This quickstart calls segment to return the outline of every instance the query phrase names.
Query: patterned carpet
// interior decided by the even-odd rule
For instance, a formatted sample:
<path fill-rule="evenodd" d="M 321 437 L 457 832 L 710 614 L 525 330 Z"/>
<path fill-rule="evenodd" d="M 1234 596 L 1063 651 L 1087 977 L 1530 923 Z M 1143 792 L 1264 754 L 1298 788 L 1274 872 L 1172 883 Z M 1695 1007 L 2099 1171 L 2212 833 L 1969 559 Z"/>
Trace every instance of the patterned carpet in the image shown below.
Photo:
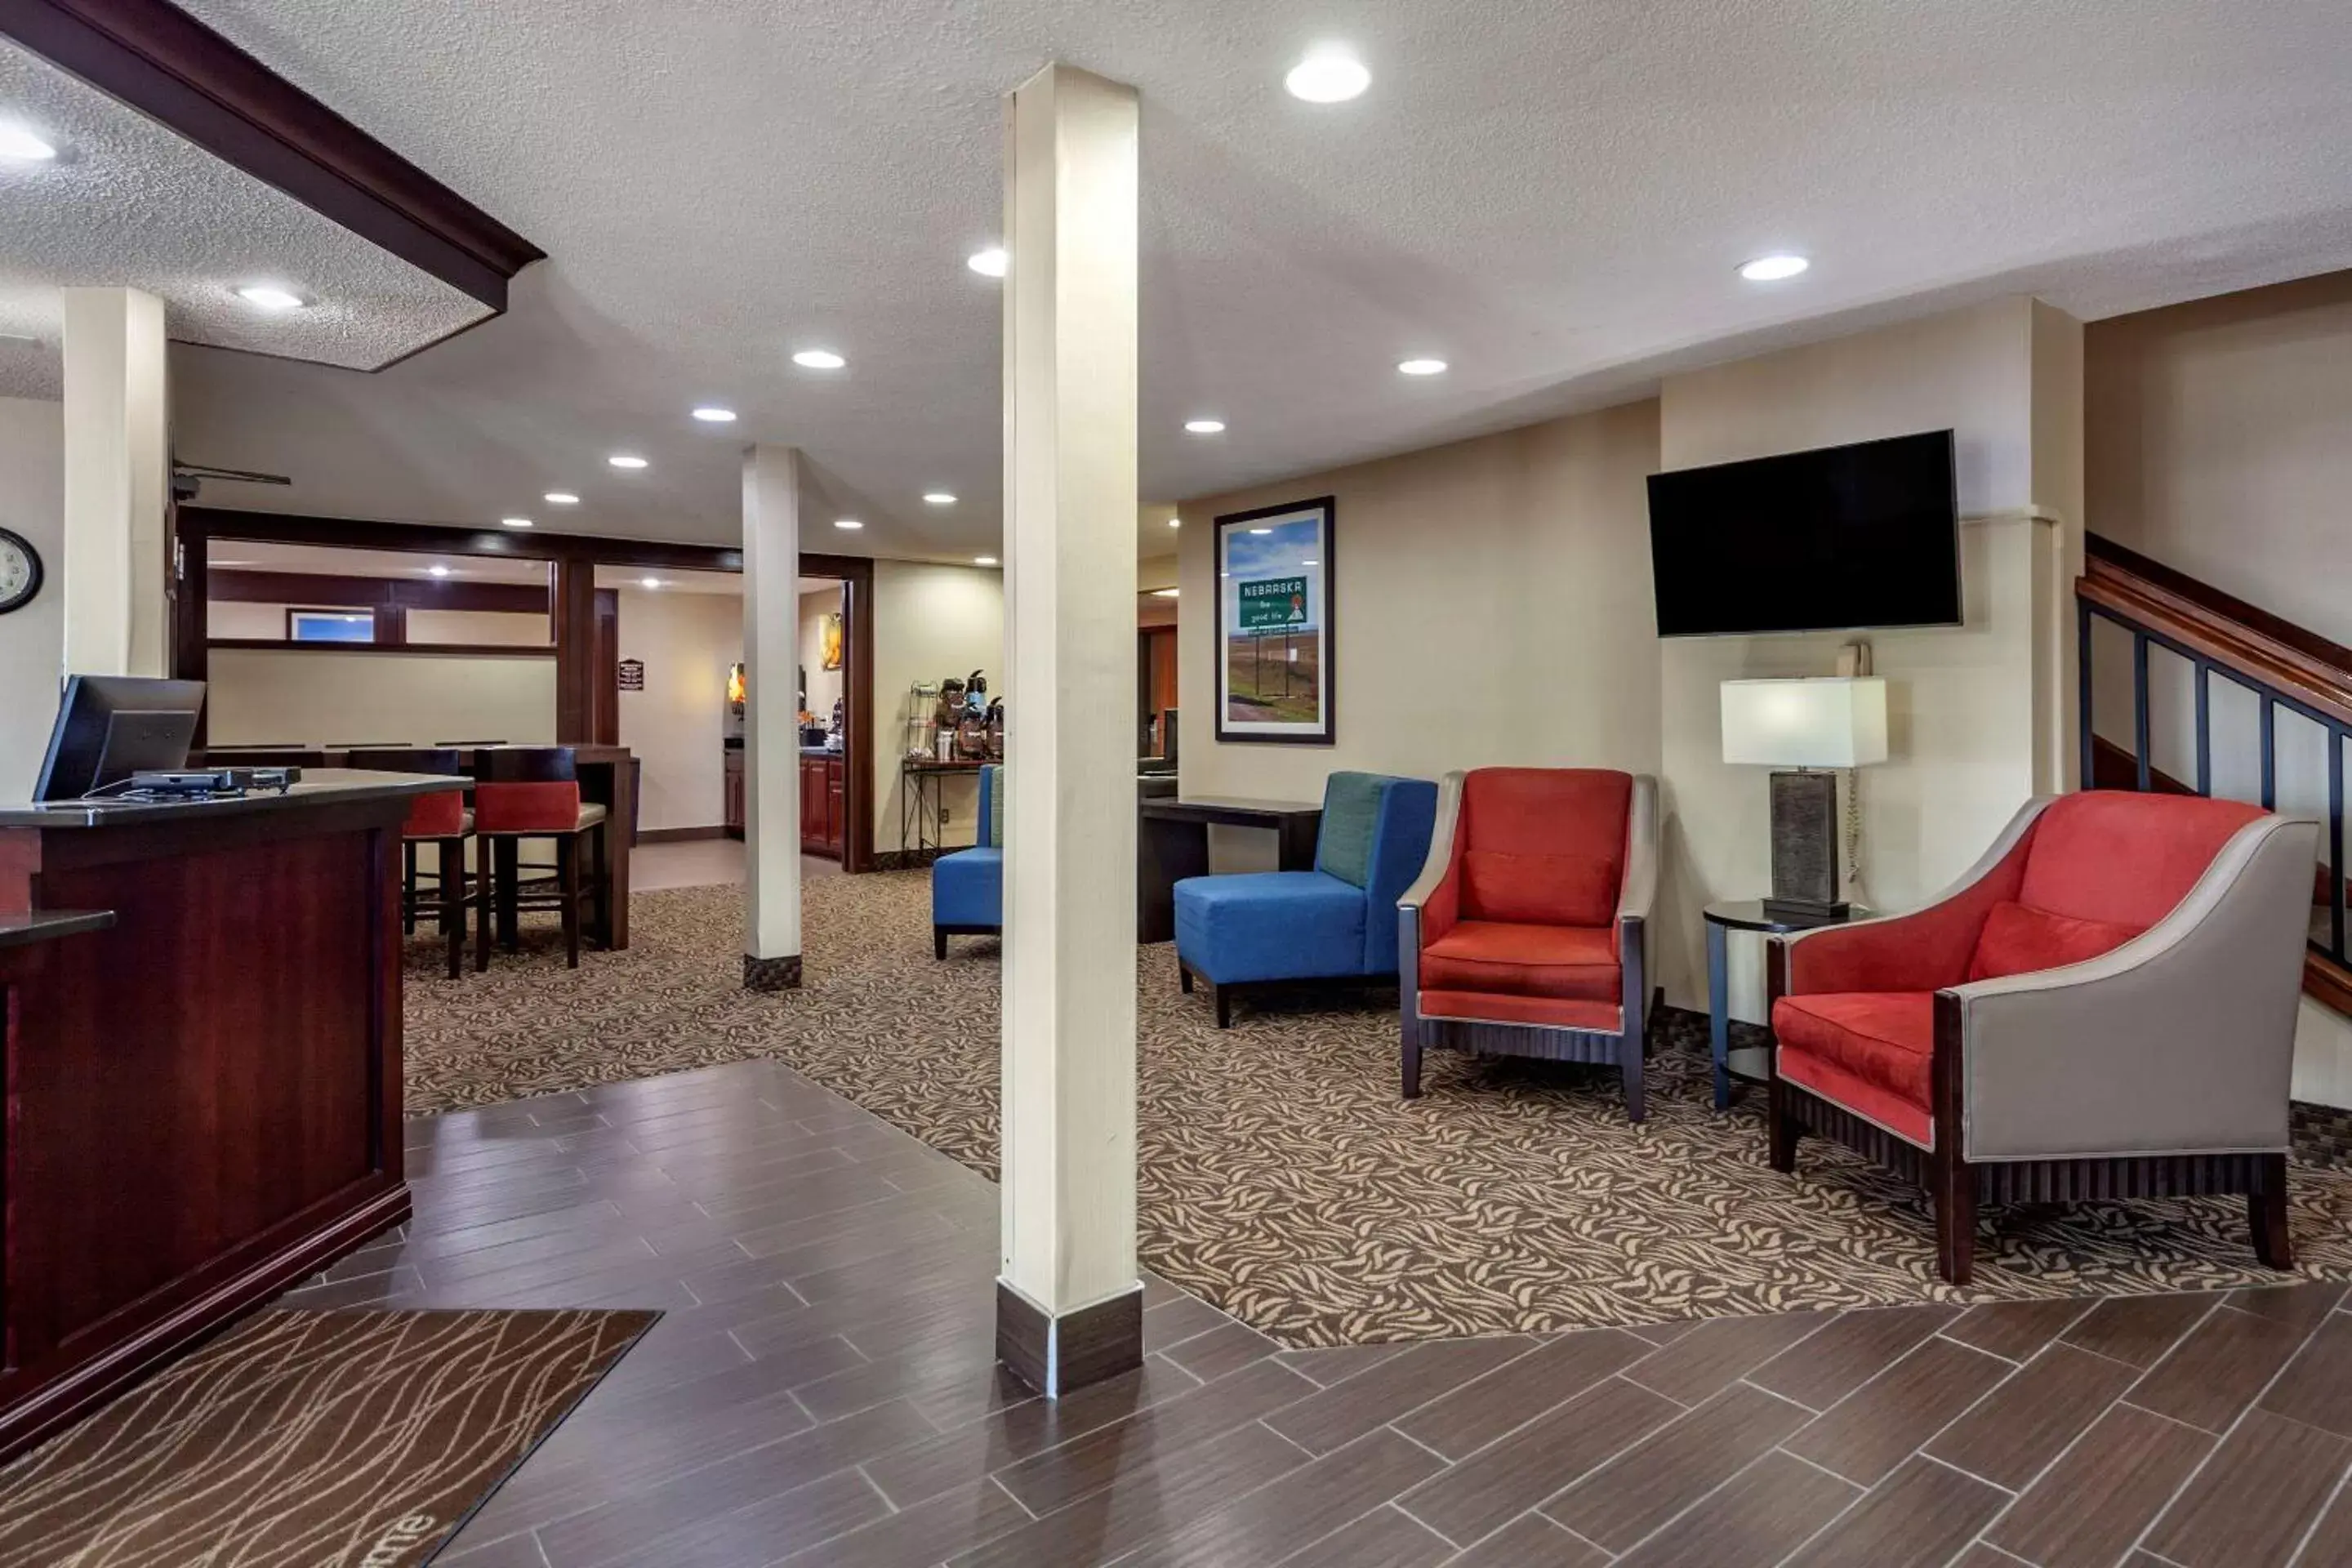
<path fill-rule="evenodd" d="M 646 1311 L 476 1311 L 275 1310 L 261 1312 L 0 1472 L 0 1565 L 9 1568 L 186 1568 L 194 1564 L 264 1568 L 406 1568 L 422 1563 L 660 1315 Z"/>
<path fill-rule="evenodd" d="M 1215 1030 L 1207 996 L 1179 994 L 1169 945 L 1139 952 L 1139 1226 L 1144 1264 L 1293 1347 L 1638 1324 L 1687 1318 L 1916 1302 L 2135 1293 L 2276 1282 L 2252 1260 L 2240 1198 L 1987 1209 L 1974 1288 L 1956 1293 L 1935 1279 L 1929 1215 L 1919 1195 L 1830 1143 L 1808 1141 L 1794 1181 L 1769 1171 L 1756 1095 L 1723 1116 L 1708 1108 L 1702 1019 L 1669 1013 L 1660 1026 L 1648 1122 L 1629 1125 L 1611 1071 L 1433 1056 L 1420 1101 L 1397 1098 L 1393 996 L 1241 1010 L 1231 1032 Z M 453 983 L 439 979 L 428 942 L 411 950 L 407 1056 L 412 1114 L 768 1054 L 972 1166 L 994 1175 L 998 1109 L 997 944 L 953 938 L 948 963 L 931 958 L 923 874 L 814 879 L 806 885 L 807 990 L 782 996 L 740 989 L 740 889 L 714 887 L 638 896 L 629 952 L 588 955 L 575 975 L 541 933 L 531 952 Z M 2294 1237 L 2306 1275 L 2352 1279 L 2352 1172 L 2297 1167 L 2293 1190 Z"/>

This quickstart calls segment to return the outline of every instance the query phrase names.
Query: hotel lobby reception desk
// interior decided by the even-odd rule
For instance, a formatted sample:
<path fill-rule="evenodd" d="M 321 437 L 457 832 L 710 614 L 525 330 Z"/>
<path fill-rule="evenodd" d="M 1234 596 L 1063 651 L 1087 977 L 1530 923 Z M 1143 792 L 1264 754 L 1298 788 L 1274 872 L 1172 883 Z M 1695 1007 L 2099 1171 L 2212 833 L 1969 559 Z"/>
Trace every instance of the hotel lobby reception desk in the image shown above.
<path fill-rule="evenodd" d="M 399 831 L 412 795 L 462 781 L 373 773 L 322 773 L 283 795 L 152 806 L 0 807 L 0 998 L 5 998 L 5 1120 L 0 1128 L 0 1459 L 46 1436 L 183 1348 L 407 1216 L 402 1163 Z"/>

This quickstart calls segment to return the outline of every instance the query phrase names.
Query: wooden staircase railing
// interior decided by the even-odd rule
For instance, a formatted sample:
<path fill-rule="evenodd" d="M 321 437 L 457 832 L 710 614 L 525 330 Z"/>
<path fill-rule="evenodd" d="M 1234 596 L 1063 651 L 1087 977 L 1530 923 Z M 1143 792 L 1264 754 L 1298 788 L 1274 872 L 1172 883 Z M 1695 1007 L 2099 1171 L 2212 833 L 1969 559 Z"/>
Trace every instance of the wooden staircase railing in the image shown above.
<path fill-rule="evenodd" d="M 2095 534 L 2088 537 L 2085 572 L 2076 584 L 2082 776 L 2103 786 L 2211 793 L 2213 773 L 2210 688 L 2216 675 L 2252 693 L 2257 702 L 2261 805 L 2276 806 L 2276 715 L 2283 708 L 2317 725 L 2326 739 L 2327 804 L 2323 822 L 2325 873 L 2315 889 L 2315 907 L 2326 906 L 2325 935 L 2313 940 L 2306 956 L 2305 990 L 2318 1001 L 2352 1015 L 2352 952 L 2347 952 L 2345 844 L 2345 751 L 2352 736 L 2352 650 Z M 2151 647 L 2164 647 L 2189 663 L 2193 685 L 2195 777 L 2190 781 L 2171 778 L 2153 767 L 2148 658 Z M 2105 619 L 2132 634 L 2134 743 L 2127 751 L 2093 732 L 2093 620 Z"/>

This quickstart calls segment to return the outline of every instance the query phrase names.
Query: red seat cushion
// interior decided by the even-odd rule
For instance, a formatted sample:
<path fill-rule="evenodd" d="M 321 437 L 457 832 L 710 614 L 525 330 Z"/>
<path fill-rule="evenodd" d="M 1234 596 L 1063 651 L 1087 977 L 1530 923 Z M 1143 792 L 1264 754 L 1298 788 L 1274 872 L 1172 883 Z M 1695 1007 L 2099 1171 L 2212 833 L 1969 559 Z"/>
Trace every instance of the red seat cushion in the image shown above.
<path fill-rule="evenodd" d="M 453 788 L 418 795 L 413 798 L 404 826 L 404 836 L 411 837 L 450 837 L 459 836 L 465 829 L 465 803 L 462 790 Z"/>
<path fill-rule="evenodd" d="M 1933 992 L 1822 994 L 1782 997 L 1774 1006 L 1771 1023 L 1780 1044 L 1780 1074 L 1923 1146 L 1929 1144 L 1932 1119 Z"/>
<path fill-rule="evenodd" d="M 2082 963 L 2113 950 L 2143 932 L 2139 926 L 2078 919 L 2011 901 L 1996 903 L 1988 914 L 1967 975 L 1972 981 L 2032 973 Z"/>
<path fill-rule="evenodd" d="M 1603 1002 L 1614 1005 L 1619 1000 L 1620 972 L 1613 928 L 1540 925 L 1465 920 L 1422 951 L 1420 983 L 1423 989 Z"/>
<path fill-rule="evenodd" d="M 1460 913 L 1464 921 L 1591 928 L 1605 926 L 1614 919 L 1622 882 L 1632 786 L 1630 774 L 1604 770 L 1493 768 L 1475 770 L 1465 776 L 1461 806 Z"/>
<path fill-rule="evenodd" d="M 576 781 L 533 782 L 480 783 L 476 787 L 476 816 L 478 830 L 485 834 L 575 831 L 578 827 L 582 803 Z"/>

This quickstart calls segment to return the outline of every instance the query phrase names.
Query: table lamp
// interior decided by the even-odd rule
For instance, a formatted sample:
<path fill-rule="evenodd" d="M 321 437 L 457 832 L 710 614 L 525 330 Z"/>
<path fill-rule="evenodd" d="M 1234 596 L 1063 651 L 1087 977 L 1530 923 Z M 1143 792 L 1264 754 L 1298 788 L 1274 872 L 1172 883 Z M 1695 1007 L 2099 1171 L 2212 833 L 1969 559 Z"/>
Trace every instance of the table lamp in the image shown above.
<path fill-rule="evenodd" d="M 1824 921 L 1844 918 L 1848 907 L 1840 898 L 1836 774 L 1826 771 L 1883 763 L 1888 755 L 1885 685 L 1882 678 L 1851 678 L 1731 679 L 1721 683 L 1723 752 L 1726 763 L 1771 766 L 1770 787 L 1771 894 L 1764 902 L 1768 915 Z"/>

